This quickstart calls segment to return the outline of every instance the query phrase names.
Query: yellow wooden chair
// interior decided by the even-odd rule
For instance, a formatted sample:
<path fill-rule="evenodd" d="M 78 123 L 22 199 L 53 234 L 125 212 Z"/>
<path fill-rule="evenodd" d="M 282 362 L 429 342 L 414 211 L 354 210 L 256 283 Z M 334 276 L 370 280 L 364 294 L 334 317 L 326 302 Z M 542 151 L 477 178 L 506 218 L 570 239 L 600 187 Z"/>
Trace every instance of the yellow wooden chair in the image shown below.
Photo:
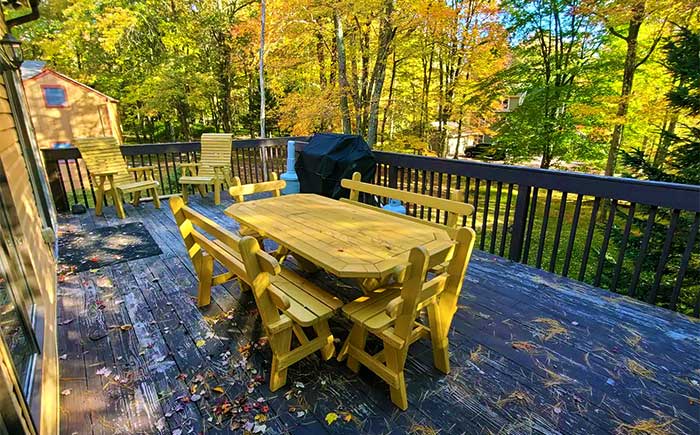
<path fill-rule="evenodd" d="M 273 353 L 269 390 L 274 391 L 285 385 L 288 367 L 319 350 L 326 361 L 333 356 L 335 349 L 327 320 L 343 305 L 340 300 L 294 272 L 280 266 L 279 262 L 260 248 L 258 242 L 252 237 L 239 235 L 229 231 L 184 204 L 183 198 L 171 197 L 170 204 L 199 280 L 198 302 L 200 306 L 210 304 L 210 287 L 238 278 L 251 288 Z M 214 260 L 227 269 L 224 273 L 214 276 Z M 316 338 L 308 338 L 303 328 L 313 329 Z M 297 337 L 298 345 L 292 349 L 292 333 Z M 204 233 L 214 237 L 209 238 Z"/>
<path fill-rule="evenodd" d="M 433 356 L 435 367 L 446 374 L 450 371 L 448 333 L 455 312 L 464 277 L 474 244 L 475 234 L 471 228 L 459 228 L 453 241 L 437 241 L 411 249 L 405 280 L 399 287 L 378 289 L 368 296 L 361 297 L 343 307 L 343 313 L 355 323 L 337 359 L 348 358 L 347 365 L 352 371 L 357 372 L 361 363 L 389 384 L 393 404 L 405 411 L 408 406 L 404 373 L 404 367 L 410 345 L 419 339 L 429 336 L 432 342 Z M 379 353 L 372 355 L 365 350 L 368 331 L 383 341 L 383 348 Z M 445 262 L 449 265 L 440 273 L 428 279 L 428 271 L 434 266 Z M 417 316 L 424 307 L 428 313 L 428 326 L 417 321 Z"/>
<path fill-rule="evenodd" d="M 179 164 L 181 171 L 179 182 L 182 187 L 182 196 L 186 204 L 188 199 L 188 185 L 196 186 L 201 196 L 206 196 L 205 186 L 212 186 L 214 193 L 214 204 L 219 205 L 221 201 L 221 190 L 226 186 L 231 186 L 231 152 L 233 135 L 228 133 L 206 133 L 201 136 L 200 162 L 183 163 Z"/>
<path fill-rule="evenodd" d="M 281 190 L 286 187 L 286 181 L 280 180 L 275 172 L 270 172 L 270 181 L 248 184 L 243 184 L 238 176 L 233 177 L 232 185 L 229 189 L 229 193 L 234 200 L 238 203 L 242 203 L 246 200 L 245 196 L 260 193 L 271 193 L 272 197 L 277 197 L 281 196 Z M 264 249 L 263 239 L 259 233 L 242 225 L 239 230 L 241 235 L 247 235 L 256 238 Z M 275 257 L 282 261 L 281 257 Z"/>
<path fill-rule="evenodd" d="M 126 218 L 123 205 L 123 195 L 128 193 L 132 194 L 132 205 L 137 206 L 140 200 L 142 191 L 150 192 L 156 208 L 161 208 L 157 190 L 159 183 L 153 177 L 153 166 L 145 166 L 129 168 L 122 154 L 117 140 L 113 137 L 74 138 L 73 144 L 78 148 L 92 178 L 96 197 L 95 214 L 101 216 L 105 194 L 109 193 L 113 200 L 116 212 L 119 218 Z"/>

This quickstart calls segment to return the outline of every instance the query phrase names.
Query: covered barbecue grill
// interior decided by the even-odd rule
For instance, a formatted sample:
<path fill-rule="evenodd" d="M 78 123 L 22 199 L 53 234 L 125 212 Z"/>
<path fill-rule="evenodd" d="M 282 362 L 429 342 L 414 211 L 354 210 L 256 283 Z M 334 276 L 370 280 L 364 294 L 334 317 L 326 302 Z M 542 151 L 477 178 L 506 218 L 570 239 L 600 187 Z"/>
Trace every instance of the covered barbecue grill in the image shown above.
<path fill-rule="evenodd" d="M 361 136 L 329 133 L 321 133 L 314 135 L 300 153 L 295 168 L 299 180 L 301 193 L 313 193 L 336 199 L 348 196 L 348 190 L 341 187 L 340 182 L 342 178 L 351 178 L 354 172 L 359 172 L 362 176 L 362 181 L 372 182 L 375 172 L 375 159 L 369 146 Z"/>

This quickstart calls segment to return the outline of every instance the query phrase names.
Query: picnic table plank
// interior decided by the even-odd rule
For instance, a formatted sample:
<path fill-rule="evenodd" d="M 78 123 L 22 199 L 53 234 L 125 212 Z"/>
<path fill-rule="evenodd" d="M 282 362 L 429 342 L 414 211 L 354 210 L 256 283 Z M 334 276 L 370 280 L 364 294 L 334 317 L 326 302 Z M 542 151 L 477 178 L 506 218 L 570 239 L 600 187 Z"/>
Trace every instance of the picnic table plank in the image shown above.
<path fill-rule="evenodd" d="M 361 207 L 351 203 L 338 201 L 312 194 L 298 194 L 264 199 L 232 205 L 225 210 L 226 214 L 248 227 L 341 278 L 383 278 L 394 272 L 396 266 L 406 262 L 409 251 L 414 246 L 438 240 L 449 240 L 449 234 L 446 230 L 419 222 L 413 222 L 369 208 Z"/>

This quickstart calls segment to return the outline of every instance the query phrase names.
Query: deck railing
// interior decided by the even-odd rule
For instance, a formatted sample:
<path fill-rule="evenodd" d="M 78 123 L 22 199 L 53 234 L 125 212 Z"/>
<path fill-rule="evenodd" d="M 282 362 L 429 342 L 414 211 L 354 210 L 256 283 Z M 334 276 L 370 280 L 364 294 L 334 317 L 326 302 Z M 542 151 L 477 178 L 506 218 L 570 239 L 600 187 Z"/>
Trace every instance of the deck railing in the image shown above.
<path fill-rule="evenodd" d="M 700 317 L 700 243 L 696 243 L 700 221 L 700 186 L 685 185 L 502 165 L 383 152 L 375 152 L 377 167 L 375 183 L 449 199 L 454 188 L 466 190 L 465 201 L 474 205 L 476 212 L 464 223 L 471 225 L 479 236 L 477 246 L 482 250 L 561 275 L 573 278 L 654 304 Z M 94 191 L 77 149 L 43 151 L 55 202 L 60 211 L 68 210 L 72 204 L 94 205 Z M 198 160 L 199 143 L 181 143 L 125 146 L 121 148 L 128 162 L 135 166 L 153 164 L 163 195 L 178 193 L 179 187 L 175 163 Z M 232 169 L 246 182 L 262 181 L 266 171 L 284 172 L 287 138 L 233 141 Z M 437 211 L 407 203 L 407 212 L 422 219 L 445 222 L 448 217 Z"/>

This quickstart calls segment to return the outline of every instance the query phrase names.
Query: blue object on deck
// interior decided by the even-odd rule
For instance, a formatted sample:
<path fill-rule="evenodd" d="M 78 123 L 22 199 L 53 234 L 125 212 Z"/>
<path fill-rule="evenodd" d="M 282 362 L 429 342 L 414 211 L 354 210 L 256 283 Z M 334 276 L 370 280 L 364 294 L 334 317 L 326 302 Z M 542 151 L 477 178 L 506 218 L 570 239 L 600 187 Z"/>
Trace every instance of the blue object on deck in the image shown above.
<path fill-rule="evenodd" d="M 282 191 L 283 195 L 299 193 L 300 189 L 297 175 L 295 171 L 295 141 L 290 140 L 287 144 L 287 170 L 285 173 L 281 174 L 280 179 L 286 181 L 286 187 Z"/>
<path fill-rule="evenodd" d="M 406 214 L 406 210 L 405 207 L 400 200 L 394 199 L 389 199 L 388 203 L 381 207 L 385 210 L 401 214 Z"/>

